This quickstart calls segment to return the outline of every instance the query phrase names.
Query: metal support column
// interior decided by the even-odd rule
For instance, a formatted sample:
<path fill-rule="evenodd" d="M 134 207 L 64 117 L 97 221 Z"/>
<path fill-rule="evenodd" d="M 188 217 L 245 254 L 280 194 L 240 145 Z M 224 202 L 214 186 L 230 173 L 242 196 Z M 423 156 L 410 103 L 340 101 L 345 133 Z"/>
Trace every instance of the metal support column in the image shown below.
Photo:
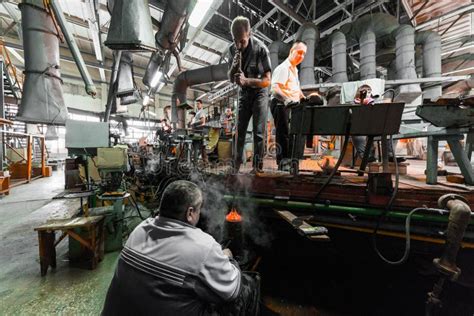
<path fill-rule="evenodd" d="M 437 176 L 438 170 L 437 172 L 438 152 L 438 140 L 433 137 L 434 136 L 429 136 L 428 138 L 427 147 L 428 145 L 427 152 L 427 160 L 426 179 L 426 183 L 429 184 L 436 184 L 437 182 Z"/>

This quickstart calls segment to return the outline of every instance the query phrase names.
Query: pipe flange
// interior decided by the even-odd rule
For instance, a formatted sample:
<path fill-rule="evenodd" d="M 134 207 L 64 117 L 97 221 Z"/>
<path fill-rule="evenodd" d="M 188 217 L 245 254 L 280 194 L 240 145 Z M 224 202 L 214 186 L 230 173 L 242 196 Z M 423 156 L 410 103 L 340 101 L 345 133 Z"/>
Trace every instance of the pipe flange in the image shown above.
<path fill-rule="evenodd" d="M 459 200 L 467 204 L 469 204 L 467 200 L 467 199 L 460 195 L 454 194 L 445 194 L 438 199 L 438 206 L 443 209 L 447 209 L 447 203 L 452 200 Z"/>
<path fill-rule="evenodd" d="M 456 281 L 460 275 L 461 273 L 461 269 L 459 269 L 456 265 L 452 266 L 448 266 L 448 265 L 442 263 L 440 258 L 436 258 L 432 260 L 434 265 L 438 270 L 439 272 L 447 277 L 452 281 Z"/>

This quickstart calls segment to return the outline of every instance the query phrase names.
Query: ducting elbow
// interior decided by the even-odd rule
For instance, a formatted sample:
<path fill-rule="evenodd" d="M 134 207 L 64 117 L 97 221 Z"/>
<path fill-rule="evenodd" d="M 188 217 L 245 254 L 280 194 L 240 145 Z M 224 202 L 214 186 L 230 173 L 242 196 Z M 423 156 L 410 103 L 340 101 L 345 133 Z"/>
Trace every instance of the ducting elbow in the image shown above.
<path fill-rule="evenodd" d="M 227 78 L 228 64 L 220 64 L 218 65 L 213 65 L 197 69 L 189 70 L 182 72 L 178 75 L 174 83 L 171 104 L 172 115 L 171 122 L 176 123 L 178 128 L 185 128 L 185 110 L 178 106 L 187 102 L 187 88 L 192 85 L 212 82 L 226 80 Z"/>
<path fill-rule="evenodd" d="M 315 47 L 316 43 L 319 39 L 320 34 L 318 28 L 315 24 L 311 23 L 304 23 L 299 29 L 296 36 L 297 40 L 304 41 L 307 45 L 307 51 L 304 59 L 301 65 L 301 69 L 299 74 L 301 86 L 313 84 L 315 83 L 314 69 L 315 61 Z"/>
<path fill-rule="evenodd" d="M 334 82 L 348 82 L 347 69 L 347 58 L 346 51 L 347 47 L 346 38 L 344 34 L 339 31 L 335 31 L 331 36 L 332 63 L 332 73 L 333 71 L 332 80 Z"/>
<path fill-rule="evenodd" d="M 437 77 L 441 77 L 442 66 L 441 61 L 441 54 L 442 50 L 441 41 L 441 37 L 438 33 L 431 31 L 424 31 L 422 32 L 417 32 L 415 42 L 418 45 L 422 45 L 423 63 L 423 71 L 424 77 L 430 78 Z M 431 85 L 423 90 L 423 98 L 428 99 L 436 99 L 442 95 L 442 87 L 441 83 L 436 85 Z"/>

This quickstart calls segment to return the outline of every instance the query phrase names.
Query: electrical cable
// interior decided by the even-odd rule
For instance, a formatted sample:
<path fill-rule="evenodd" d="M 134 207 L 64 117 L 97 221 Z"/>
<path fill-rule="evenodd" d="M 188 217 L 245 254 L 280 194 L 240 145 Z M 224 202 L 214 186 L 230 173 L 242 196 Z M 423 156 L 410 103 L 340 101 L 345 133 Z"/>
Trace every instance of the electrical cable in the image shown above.
<path fill-rule="evenodd" d="M 349 109 L 347 118 L 345 136 L 344 142 L 341 151 L 340 155 L 336 164 L 334 168 L 326 181 L 320 188 L 316 194 L 314 198 L 315 199 L 317 199 L 323 191 L 329 184 L 332 180 L 336 173 L 343 160 L 348 144 L 348 142 L 350 134 L 351 127 L 352 111 L 353 110 Z"/>
<path fill-rule="evenodd" d="M 392 153 L 395 166 L 395 187 L 391 197 L 385 208 L 384 212 L 380 215 L 378 219 L 372 235 L 372 243 L 374 250 L 379 257 L 385 262 L 389 264 L 396 265 L 404 263 L 407 259 L 409 254 L 410 248 L 410 240 L 409 229 L 410 219 L 413 212 L 412 210 L 407 217 L 406 222 L 405 228 L 406 240 L 406 245 L 405 249 L 404 254 L 401 259 L 395 261 L 391 261 L 385 257 L 380 252 L 377 247 L 377 233 L 381 223 L 388 213 L 392 208 L 394 201 L 398 192 L 399 184 L 399 172 L 398 163 L 396 159 L 396 155 L 393 146 L 393 137 L 394 136 L 390 135 L 390 145 Z"/>
<path fill-rule="evenodd" d="M 130 195 L 130 199 L 133 203 L 137 211 L 139 217 L 143 220 L 147 219 L 143 217 L 141 213 L 138 205 L 134 197 L 132 196 L 134 195 Z"/>

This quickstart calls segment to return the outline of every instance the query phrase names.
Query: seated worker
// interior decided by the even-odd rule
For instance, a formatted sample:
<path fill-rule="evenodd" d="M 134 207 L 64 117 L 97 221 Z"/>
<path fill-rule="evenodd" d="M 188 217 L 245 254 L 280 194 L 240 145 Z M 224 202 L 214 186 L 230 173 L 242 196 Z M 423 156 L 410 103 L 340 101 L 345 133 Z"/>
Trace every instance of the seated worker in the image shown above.
<path fill-rule="evenodd" d="M 354 98 L 354 104 L 369 105 L 375 104 L 375 100 L 378 96 L 377 95 L 373 96 L 372 93 L 372 89 L 368 84 L 364 84 L 359 87 L 357 92 Z M 356 153 L 356 158 L 362 159 L 366 146 L 367 138 L 364 136 L 351 136 L 351 140 L 354 146 Z M 394 140 L 391 147 L 389 144 L 388 149 L 389 161 L 393 162 L 394 158 L 392 147 L 392 145 L 394 150 L 397 144 L 397 140 Z M 376 160 L 375 155 L 375 149 L 373 144 L 369 155 L 368 162 L 373 162 Z M 397 157 L 397 162 L 402 162 L 406 160 L 405 158 L 401 157 Z"/>
<path fill-rule="evenodd" d="M 227 249 L 222 250 L 220 245 L 213 237 L 196 227 L 199 220 L 203 197 L 198 185 L 188 181 L 180 180 L 172 183 L 164 190 L 159 209 L 159 216 L 145 220 L 132 232 L 120 255 L 115 273 L 107 293 L 102 315 L 205 315 L 213 304 L 222 304 L 220 308 L 233 308 L 237 306 L 245 310 L 257 308 L 253 302 L 258 293 L 258 284 L 252 284 L 239 269 L 238 265 L 233 261 L 231 252 Z"/>
<path fill-rule="evenodd" d="M 203 128 L 206 122 L 206 115 L 203 109 L 203 105 L 202 100 L 197 99 L 195 103 L 196 105 L 196 110 L 195 115 L 191 123 L 191 128 L 197 131 L 203 131 Z M 193 140 L 193 158 L 196 163 L 200 152 L 201 153 L 202 159 L 205 164 L 209 163 L 208 162 L 208 156 L 206 151 L 206 147 L 203 140 Z"/>
<path fill-rule="evenodd" d="M 277 162 L 279 170 L 288 170 L 290 166 L 290 160 L 291 156 L 289 142 L 289 108 L 286 106 L 292 103 L 297 103 L 306 98 L 301 90 L 298 75 L 298 70 L 296 66 L 300 64 L 304 59 L 307 49 L 306 43 L 302 41 L 295 41 L 290 50 L 288 58 L 274 69 L 271 82 L 271 103 L 270 107 L 276 129 L 276 142 L 278 147 L 277 154 Z M 295 145 L 299 146 L 300 144 Z"/>

